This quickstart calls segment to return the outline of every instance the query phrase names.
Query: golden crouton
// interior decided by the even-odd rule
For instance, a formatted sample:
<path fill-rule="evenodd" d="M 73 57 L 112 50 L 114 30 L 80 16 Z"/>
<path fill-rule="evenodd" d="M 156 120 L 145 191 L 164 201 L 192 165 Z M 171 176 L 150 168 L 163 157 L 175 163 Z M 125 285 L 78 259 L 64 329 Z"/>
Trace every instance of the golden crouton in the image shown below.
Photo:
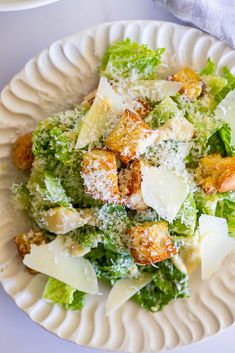
<path fill-rule="evenodd" d="M 148 102 L 143 100 L 144 99 L 137 99 L 136 106 L 135 110 L 136 112 L 142 119 L 149 115 L 149 114 L 151 110 L 151 108 Z"/>
<path fill-rule="evenodd" d="M 182 85 L 181 92 L 185 94 L 190 100 L 194 100 L 198 98 L 202 92 L 202 89 L 203 85 L 197 73 L 189 68 L 185 67 L 187 68 L 184 68 L 173 76 L 173 80 L 181 83 Z"/>
<path fill-rule="evenodd" d="M 33 161 L 34 157 L 32 151 L 32 133 L 29 133 L 17 139 L 13 146 L 12 155 L 13 161 L 15 165 L 18 169 L 25 170 L 27 170 L 31 168 Z"/>
<path fill-rule="evenodd" d="M 141 224 L 131 228 L 127 231 L 128 241 L 129 246 L 131 254 L 134 259 L 136 263 L 144 265 L 152 264 L 158 262 L 160 262 L 173 256 L 177 254 L 177 250 L 173 243 L 168 231 L 168 227 L 167 223 L 163 221 L 157 222 L 149 222 Z"/>
<path fill-rule="evenodd" d="M 128 110 L 126 110 L 122 116 L 119 123 L 116 127 L 106 139 L 105 144 L 109 149 L 119 154 L 121 159 L 124 163 L 128 163 L 131 159 L 135 158 L 138 151 L 138 146 L 140 142 L 146 138 L 151 135 L 152 131 L 148 125 L 144 123 L 142 119 L 136 114 Z"/>
<path fill-rule="evenodd" d="M 27 254 L 29 254 L 31 249 L 31 245 L 38 245 L 38 246 L 46 243 L 46 240 L 43 233 L 41 231 L 37 230 L 33 229 L 35 230 L 29 230 L 28 232 L 20 234 L 15 237 L 14 236 L 14 241 L 17 247 L 19 253 L 22 258 Z M 28 271 L 32 274 L 38 273 L 36 271 L 29 268 L 28 267 Z"/>
<path fill-rule="evenodd" d="M 224 158 L 217 154 L 213 154 L 202 158 L 199 163 L 199 166 L 197 170 L 196 177 L 198 185 L 200 185 L 206 194 L 214 193 L 219 192 L 226 192 L 235 190 L 235 157 L 228 157 Z"/>
<path fill-rule="evenodd" d="M 98 149 L 85 153 L 82 164 L 82 175 L 84 180 L 84 184 L 86 192 L 95 199 L 110 203 L 117 202 L 119 203 L 121 201 L 120 194 L 118 187 L 117 164 L 116 159 L 116 155 L 112 152 Z"/>
<path fill-rule="evenodd" d="M 135 161 L 131 163 L 124 169 L 120 172 L 119 177 L 119 184 L 123 199 L 124 199 L 124 204 L 129 208 L 139 210 L 143 210 L 147 209 L 147 205 L 144 202 L 141 190 L 141 180 L 142 182 L 141 169 L 140 163 L 137 159 Z"/>

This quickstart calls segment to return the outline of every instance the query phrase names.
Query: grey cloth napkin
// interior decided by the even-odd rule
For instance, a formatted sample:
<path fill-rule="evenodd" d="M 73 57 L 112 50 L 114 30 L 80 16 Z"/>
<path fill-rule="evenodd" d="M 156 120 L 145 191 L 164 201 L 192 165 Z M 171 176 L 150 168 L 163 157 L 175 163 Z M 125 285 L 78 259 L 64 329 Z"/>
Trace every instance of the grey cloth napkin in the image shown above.
<path fill-rule="evenodd" d="M 163 7 L 177 17 L 182 20 L 193 24 L 199 28 L 211 34 L 224 41 L 232 47 L 235 48 L 235 0 L 152 0 Z"/>

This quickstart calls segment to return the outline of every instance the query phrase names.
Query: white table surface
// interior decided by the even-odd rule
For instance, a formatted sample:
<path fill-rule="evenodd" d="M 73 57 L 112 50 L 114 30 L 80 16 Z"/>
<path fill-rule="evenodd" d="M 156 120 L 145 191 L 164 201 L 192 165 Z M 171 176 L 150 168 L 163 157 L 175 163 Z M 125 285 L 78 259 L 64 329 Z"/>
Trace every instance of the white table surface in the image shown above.
<path fill-rule="evenodd" d="M 150 19 L 171 21 L 180 23 L 181 22 L 155 5 L 149 0 L 63 0 L 57 3 L 41 8 L 20 12 L 0 13 L 0 91 L 14 74 L 18 72 L 26 62 L 55 40 L 62 38 L 86 28 L 104 22 L 117 20 L 140 19 Z M 85 353 L 99 352 L 84 348 L 57 338 L 34 323 L 22 312 L 16 306 L 0 287 L 0 353 L 76 353 L 80 352 Z M 175 353 L 235 353 L 235 326 L 214 337 L 189 347 L 174 350 Z"/>

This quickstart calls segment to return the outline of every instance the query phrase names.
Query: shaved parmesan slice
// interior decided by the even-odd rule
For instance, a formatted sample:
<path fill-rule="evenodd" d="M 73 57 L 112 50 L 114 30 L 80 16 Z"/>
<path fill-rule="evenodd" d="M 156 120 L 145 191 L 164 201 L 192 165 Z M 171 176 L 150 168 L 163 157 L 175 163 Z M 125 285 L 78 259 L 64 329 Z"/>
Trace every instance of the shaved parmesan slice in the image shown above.
<path fill-rule="evenodd" d="M 235 146 L 235 90 L 230 91 L 227 95 L 221 102 L 216 109 L 214 114 L 216 118 L 221 119 L 225 122 L 229 124 L 231 129 L 231 144 Z"/>
<path fill-rule="evenodd" d="M 95 215 L 93 210 L 89 209 L 85 209 L 77 210 L 71 209 L 64 207 L 57 207 L 41 213 L 41 217 L 40 220 L 45 228 L 49 231 L 56 234 L 65 234 L 75 229 L 83 226 L 86 224 L 95 225 Z"/>
<path fill-rule="evenodd" d="M 76 146 L 76 148 L 83 148 L 90 143 L 97 141 L 105 132 L 116 120 L 118 115 L 122 112 L 123 108 L 123 104 L 121 96 L 114 92 L 113 88 L 109 83 L 106 77 L 101 77 L 97 91 L 95 99 L 90 109 L 85 116 L 82 122 Z"/>
<path fill-rule="evenodd" d="M 235 249 L 235 239 L 229 237 L 228 232 L 228 228 L 226 219 L 218 217 L 206 215 L 202 214 L 199 219 L 199 229 L 201 240 L 201 247 L 200 251 L 201 259 L 201 271 L 203 280 L 209 279 L 212 275 L 218 271 L 225 257 Z"/>
<path fill-rule="evenodd" d="M 187 274 L 187 270 L 185 265 L 184 264 L 182 259 L 180 255 L 175 255 L 177 256 L 173 256 L 171 259 L 172 262 L 178 270 L 185 274 Z"/>
<path fill-rule="evenodd" d="M 188 193 L 188 187 L 182 178 L 176 175 L 172 172 L 161 166 L 159 167 L 153 167 L 142 163 L 141 166 L 142 179 L 141 188 L 143 196 L 144 201 L 148 206 L 153 208 L 160 216 L 170 222 L 175 218 L 185 199 Z"/>
<path fill-rule="evenodd" d="M 96 274 L 92 266 L 89 261 L 81 257 L 75 257 L 69 256 L 65 249 L 65 245 L 63 241 L 63 236 L 58 236 L 55 240 L 50 243 L 39 246 L 32 245 L 31 252 L 24 257 L 23 263 L 28 267 L 42 273 L 55 278 L 76 289 L 90 294 L 94 294 L 98 293 L 98 284 Z"/>
<path fill-rule="evenodd" d="M 135 294 L 149 283 L 150 283 L 152 279 L 152 275 L 147 273 L 140 276 L 142 277 L 137 278 L 129 279 L 131 278 L 126 278 L 118 280 L 114 285 L 111 290 L 108 297 L 105 308 L 105 312 L 106 316 L 108 316 L 126 302 Z"/>
<path fill-rule="evenodd" d="M 130 89 L 136 96 L 146 98 L 152 101 L 160 101 L 166 97 L 167 96 L 174 96 L 178 93 L 181 88 L 181 83 L 172 81 L 162 80 L 140 80 L 130 87 Z"/>
<path fill-rule="evenodd" d="M 171 140 L 182 141 L 190 141 L 192 138 L 195 132 L 194 126 L 185 118 L 181 116 L 175 116 L 167 121 L 164 125 L 157 129 L 156 131 L 158 134 L 157 142 L 159 142 L 171 139 Z"/>

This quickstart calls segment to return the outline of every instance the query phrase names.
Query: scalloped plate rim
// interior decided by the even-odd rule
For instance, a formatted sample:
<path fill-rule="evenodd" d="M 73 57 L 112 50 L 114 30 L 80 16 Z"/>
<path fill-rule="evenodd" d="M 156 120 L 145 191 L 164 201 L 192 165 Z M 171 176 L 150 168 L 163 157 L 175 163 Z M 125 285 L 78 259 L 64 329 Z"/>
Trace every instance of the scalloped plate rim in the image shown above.
<path fill-rule="evenodd" d="M 24 1 L 20 1 L 12 3 L 4 1 L 5 2 L 0 2 L 0 12 L 4 12 L 17 11 L 31 9 L 44 6 L 56 2 L 61 1 L 59 0 L 33 0 L 29 1 L 23 0 Z"/>

